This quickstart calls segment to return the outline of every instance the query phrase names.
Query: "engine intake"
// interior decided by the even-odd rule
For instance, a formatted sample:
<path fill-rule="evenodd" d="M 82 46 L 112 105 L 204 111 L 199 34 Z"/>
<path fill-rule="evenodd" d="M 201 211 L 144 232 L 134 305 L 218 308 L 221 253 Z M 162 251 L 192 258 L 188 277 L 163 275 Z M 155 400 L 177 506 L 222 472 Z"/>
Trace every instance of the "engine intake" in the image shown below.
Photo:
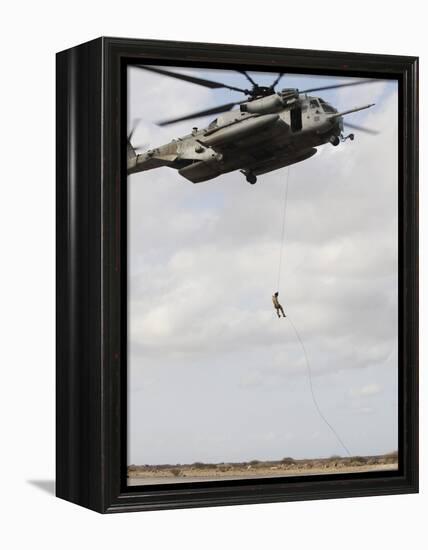
<path fill-rule="evenodd" d="M 279 93 L 275 93 L 268 96 L 253 100 L 240 105 L 240 111 L 257 114 L 262 114 L 275 113 L 285 108 L 285 106 L 295 102 L 298 98 L 299 94 L 297 89 L 284 89 Z"/>
<path fill-rule="evenodd" d="M 240 105 L 240 111 L 245 112 L 259 114 L 275 113 L 279 111 L 284 108 L 284 104 L 282 98 L 276 93 L 269 96 L 253 100 L 246 103 Z"/>

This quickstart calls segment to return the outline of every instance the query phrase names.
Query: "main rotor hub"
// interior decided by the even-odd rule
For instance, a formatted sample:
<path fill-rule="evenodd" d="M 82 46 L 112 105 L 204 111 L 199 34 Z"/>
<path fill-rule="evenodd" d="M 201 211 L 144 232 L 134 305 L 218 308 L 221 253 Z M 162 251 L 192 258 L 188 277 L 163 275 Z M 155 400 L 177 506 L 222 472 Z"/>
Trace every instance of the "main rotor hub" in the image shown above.
<path fill-rule="evenodd" d="M 255 85 L 251 91 L 248 91 L 248 95 L 253 99 L 256 99 L 274 94 L 275 90 L 270 86 L 263 86 Z"/>

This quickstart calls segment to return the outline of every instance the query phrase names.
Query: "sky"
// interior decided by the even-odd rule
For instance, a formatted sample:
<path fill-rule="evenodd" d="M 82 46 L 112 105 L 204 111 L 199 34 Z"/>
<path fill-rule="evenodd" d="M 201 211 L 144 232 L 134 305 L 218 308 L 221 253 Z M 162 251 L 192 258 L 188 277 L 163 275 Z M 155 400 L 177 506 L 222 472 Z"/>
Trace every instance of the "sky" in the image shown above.
<path fill-rule="evenodd" d="M 249 185 L 238 171 L 194 185 L 167 167 L 128 176 L 128 464 L 163 464 L 327 457 L 345 452 L 318 414 L 312 400 L 304 354 L 288 319 L 277 319 L 271 300 L 272 292 L 279 290 L 280 300 L 304 342 L 313 376 L 313 387 L 320 408 L 353 455 L 373 455 L 398 449 L 397 428 L 398 367 L 397 350 L 398 220 L 397 216 L 398 160 L 398 101 L 396 81 L 379 81 L 359 86 L 315 93 L 341 110 L 376 102 L 373 108 L 347 116 L 346 120 L 380 131 L 374 136 L 352 130 L 356 138 L 334 147 L 329 144 L 319 147 L 316 155 L 301 163 L 259 177 L 256 185 Z M 128 127 L 138 120 L 132 143 L 150 149 L 188 133 L 193 126 L 204 127 L 214 116 L 160 128 L 155 122 L 244 97 L 229 90 L 211 90 L 132 67 L 128 68 Z M 286 74 L 278 86 L 304 89 L 352 79 Z M 246 88 L 245 77 L 230 71 L 172 68 L 173 70 Z M 289 184 L 280 283 L 277 289 L 285 187 Z M 271 84 L 276 74 L 250 72 L 259 84 Z"/>

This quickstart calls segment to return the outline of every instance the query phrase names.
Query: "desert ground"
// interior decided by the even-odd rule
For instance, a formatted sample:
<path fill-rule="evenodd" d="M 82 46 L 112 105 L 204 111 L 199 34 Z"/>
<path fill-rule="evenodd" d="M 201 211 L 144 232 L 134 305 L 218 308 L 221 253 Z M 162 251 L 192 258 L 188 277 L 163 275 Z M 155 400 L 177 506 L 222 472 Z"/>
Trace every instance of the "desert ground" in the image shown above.
<path fill-rule="evenodd" d="M 316 459 L 295 459 L 287 457 L 277 461 L 265 461 L 253 460 L 249 462 L 229 463 L 204 463 L 196 462 L 192 464 L 132 465 L 128 466 L 128 485 L 132 486 L 197 481 L 213 481 L 239 479 L 294 476 L 328 474 L 346 474 L 377 471 L 390 471 L 398 469 L 398 454 L 394 452 L 389 454 L 373 456 L 335 457 Z"/>

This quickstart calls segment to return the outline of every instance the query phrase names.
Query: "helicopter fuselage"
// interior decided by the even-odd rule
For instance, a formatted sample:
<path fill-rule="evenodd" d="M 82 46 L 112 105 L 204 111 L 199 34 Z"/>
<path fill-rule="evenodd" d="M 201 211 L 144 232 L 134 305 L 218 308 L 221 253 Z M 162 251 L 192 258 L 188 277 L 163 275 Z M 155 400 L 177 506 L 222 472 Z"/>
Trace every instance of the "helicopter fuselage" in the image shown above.
<path fill-rule="evenodd" d="M 308 96 L 300 97 L 295 89 L 281 91 L 240 104 L 240 108 L 221 114 L 206 127 L 201 129 L 196 128 L 189 134 L 158 147 L 137 155 L 128 142 L 128 175 L 164 166 L 176 169 L 181 176 L 194 183 L 206 181 L 239 169 L 251 184 L 255 182 L 257 176 L 311 158 L 317 151 L 317 147 L 327 143 L 338 145 L 342 137 L 343 127 L 343 118 L 337 110 L 321 98 Z M 369 107 L 368 105 L 344 112 L 344 114 Z"/>

